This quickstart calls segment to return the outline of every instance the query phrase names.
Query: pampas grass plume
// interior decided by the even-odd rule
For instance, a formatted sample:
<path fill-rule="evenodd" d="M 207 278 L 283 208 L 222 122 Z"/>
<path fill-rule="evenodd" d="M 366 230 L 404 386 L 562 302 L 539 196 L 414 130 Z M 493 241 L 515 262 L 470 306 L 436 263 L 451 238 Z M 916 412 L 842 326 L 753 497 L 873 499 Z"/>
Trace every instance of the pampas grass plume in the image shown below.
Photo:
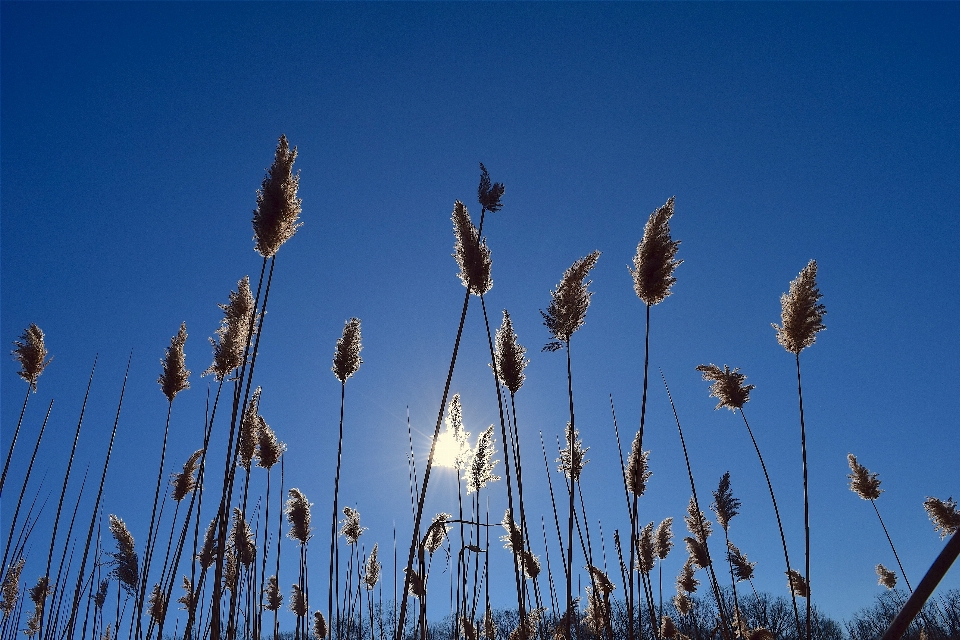
<path fill-rule="evenodd" d="M 282 604 L 283 598 L 278 585 L 278 579 L 276 575 L 271 575 L 268 579 L 267 585 L 264 589 L 264 593 L 266 597 L 266 603 L 263 607 L 267 610 L 274 611 L 278 611 Z"/>
<path fill-rule="evenodd" d="M 704 381 L 712 381 L 710 388 L 710 396 L 718 398 L 719 402 L 715 409 L 726 407 L 733 411 L 737 409 L 742 409 L 743 405 L 748 401 L 750 392 L 754 389 L 756 385 L 743 385 L 746 376 L 740 372 L 738 368 L 732 370 L 726 365 L 721 369 L 712 363 L 707 365 L 699 365 L 696 369 L 702 373 Z"/>
<path fill-rule="evenodd" d="M 289 606 L 290 610 L 298 617 L 304 617 L 307 613 L 307 604 L 305 600 L 303 592 L 298 584 L 294 583 L 292 588 Z"/>
<path fill-rule="evenodd" d="M 275 154 L 274 162 L 268 171 L 257 194 L 257 207 L 253 213 L 252 225 L 254 230 L 255 250 L 265 258 L 274 256 L 282 244 L 292 238 L 302 223 L 297 223 L 301 210 L 301 200 L 296 196 L 299 183 L 299 173 L 293 175 L 292 168 L 297 156 L 296 146 L 291 150 L 285 135 L 281 135 Z"/>
<path fill-rule="evenodd" d="M 251 322 L 255 302 L 251 293 L 248 276 L 244 276 L 238 283 L 237 292 L 229 292 L 229 303 L 217 305 L 224 311 L 224 316 L 216 333 L 220 341 L 209 339 L 214 351 L 214 359 L 211 365 L 202 375 L 214 375 L 218 381 L 222 381 L 233 371 L 239 368 L 244 362 L 247 337 L 251 330 Z"/>
<path fill-rule="evenodd" d="M 547 344 L 543 350 L 553 351 L 559 349 L 562 342 L 568 342 L 573 333 L 583 325 L 592 294 L 588 289 L 591 282 L 585 280 L 601 255 L 600 250 L 594 252 L 574 262 L 565 272 L 555 290 L 551 291 L 551 302 L 546 311 L 540 310 L 545 324 L 555 341 Z"/>
<path fill-rule="evenodd" d="M 333 361 L 332 370 L 340 382 L 344 383 L 358 371 L 363 361 L 360 355 L 362 349 L 361 332 L 361 322 L 358 318 L 354 317 L 346 321 L 344 327 L 341 338 L 337 340 Z"/>
<path fill-rule="evenodd" d="M 862 465 L 858 463 L 856 456 L 852 454 L 848 454 L 847 459 L 852 472 L 847 476 L 850 480 L 850 489 L 860 497 L 865 500 L 874 500 L 878 499 L 883 491 L 879 488 L 881 483 L 878 473 L 870 473 L 868 469 Z"/>
<path fill-rule="evenodd" d="M 286 516 L 291 528 L 287 535 L 292 539 L 303 545 L 312 537 L 312 530 L 310 524 L 310 509 L 312 505 L 298 488 L 291 488 L 288 492 L 288 499 L 285 506 Z"/>
<path fill-rule="evenodd" d="M 882 564 L 877 564 L 875 570 L 878 576 L 878 584 L 887 588 L 888 589 L 894 589 L 897 581 L 897 574 L 887 568 Z"/>
<path fill-rule="evenodd" d="M 502 478 L 492 472 L 496 464 L 501 461 L 492 459 L 496 452 L 493 437 L 494 427 L 491 425 L 480 434 L 468 468 L 465 474 L 468 494 L 478 491 L 491 482 L 498 481 Z"/>
<path fill-rule="evenodd" d="M 18 340 L 14 342 L 15 348 L 12 352 L 13 357 L 20 362 L 21 368 L 18 375 L 28 383 L 33 391 L 37 391 L 37 380 L 52 358 L 47 358 L 48 353 L 45 347 L 43 331 L 35 324 L 31 323 L 24 331 Z"/>
<path fill-rule="evenodd" d="M 788 587 L 794 595 L 805 598 L 809 597 L 809 587 L 805 578 L 798 572 L 792 569 L 786 573 L 788 580 Z"/>
<path fill-rule="evenodd" d="M 481 174 L 478 189 L 478 201 L 485 210 L 493 212 L 499 211 L 502 207 L 500 200 L 504 192 L 504 185 L 500 183 L 492 183 L 488 172 L 483 163 L 480 163 Z"/>
<path fill-rule="evenodd" d="M 628 462 L 626 472 L 627 489 L 638 497 L 643 495 L 646 488 L 646 484 L 652 473 L 649 469 L 648 460 L 651 451 L 640 451 L 641 443 L 641 432 L 638 431 L 632 444 L 630 453 L 628 457 Z"/>
<path fill-rule="evenodd" d="M 193 475 L 196 471 L 199 465 L 199 460 L 205 450 L 199 449 L 192 454 L 188 460 L 184 463 L 182 472 L 173 474 L 171 484 L 173 488 L 171 496 L 174 501 L 180 502 L 196 488 L 196 481 Z"/>
<path fill-rule="evenodd" d="M 491 268 L 491 257 L 485 239 L 481 239 L 479 232 L 472 222 L 467 209 L 460 200 L 456 200 L 452 216 L 455 239 L 455 245 L 453 254 L 460 268 L 458 276 L 463 284 L 474 295 L 483 295 L 491 289 L 493 284 L 490 274 Z"/>
<path fill-rule="evenodd" d="M 514 394 L 521 388 L 525 379 L 524 370 L 529 361 L 525 359 L 526 349 L 517 342 L 517 337 L 514 331 L 509 313 L 504 309 L 502 323 L 496 334 L 496 343 L 495 359 L 497 373 L 502 383 Z"/>
<path fill-rule="evenodd" d="M 739 514 L 739 509 L 741 505 L 741 501 L 733 496 L 730 484 L 730 471 L 724 473 L 719 483 L 717 490 L 713 492 L 714 502 L 710 507 L 717 514 L 717 521 L 725 531 L 728 529 L 730 520 L 734 517 Z"/>
<path fill-rule="evenodd" d="M 654 537 L 654 552 L 661 561 L 667 557 L 673 546 L 673 533 L 672 531 L 673 517 L 667 517 L 657 527 Z"/>
<path fill-rule="evenodd" d="M 782 326 L 772 325 L 776 330 L 778 342 L 788 351 L 795 354 L 814 344 L 817 332 L 825 329 L 822 320 L 826 312 L 825 306 L 817 302 L 822 296 L 816 284 L 817 266 L 816 260 L 811 260 L 790 284 L 788 293 L 783 294 L 781 298 L 782 312 Z"/>
<path fill-rule="evenodd" d="M 945 538 L 949 535 L 956 533 L 960 527 L 960 514 L 957 510 L 957 502 L 951 497 L 944 501 L 934 497 L 928 497 L 924 503 L 924 507 L 933 523 L 935 528 L 940 534 L 941 539 Z"/>
<path fill-rule="evenodd" d="M 185 360 L 184 347 L 187 336 L 185 321 L 176 335 L 172 337 L 170 347 L 166 348 L 164 358 L 161 362 L 163 371 L 158 380 L 162 390 L 168 401 L 172 402 L 175 396 L 181 391 L 190 388 L 188 379 L 191 372 L 185 368 Z"/>
<path fill-rule="evenodd" d="M 675 260 L 680 242 L 671 240 L 669 222 L 674 213 L 674 205 L 675 197 L 671 197 L 666 203 L 651 214 L 645 226 L 644 234 L 639 244 L 633 262 L 635 268 L 628 268 L 633 276 L 635 292 L 644 303 L 651 306 L 660 303 L 671 293 L 670 288 L 676 281 L 673 272 L 683 260 Z"/>
<path fill-rule="evenodd" d="M 749 580 L 752 579 L 756 562 L 749 562 L 747 556 L 740 551 L 731 541 L 727 543 L 728 548 L 727 555 L 728 559 L 732 566 L 735 577 L 737 581 Z"/>
<path fill-rule="evenodd" d="M 321 611 L 314 611 L 313 633 L 315 640 L 321 640 L 327 636 L 327 627 L 325 619 Z"/>

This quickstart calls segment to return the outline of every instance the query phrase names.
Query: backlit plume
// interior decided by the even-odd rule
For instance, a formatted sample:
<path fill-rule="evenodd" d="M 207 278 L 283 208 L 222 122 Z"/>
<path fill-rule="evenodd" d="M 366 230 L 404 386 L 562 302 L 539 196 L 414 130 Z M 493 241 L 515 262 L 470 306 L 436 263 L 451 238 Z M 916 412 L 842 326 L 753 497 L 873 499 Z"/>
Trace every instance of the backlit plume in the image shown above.
<path fill-rule="evenodd" d="M 298 488 L 291 488 L 288 492 L 288 499 L 285 506 L 286 516 L 291 528 L 287 535 L 292 539 L 304 545 L 312 536 L 312 530 L 310 526 L 310 509 L 312 505 Z"/>
<path fill-rule="evenodd" d="M 361 334 L 361 321 L 354 317 L 346 321 L 341 338 L 337 340 L 332 369 L 338 379 L 343 383 L 357 372 L 363 362 L 360 353 L 362 349 Z"/>
<path fill-rule="evenodd" d="M 291 238 L 302 224 L 297 222 L 301 211 L 301 201 L 297 196 L 299 181 L 299 173 L 293 175 L 292 168 L 297 156 L 296 146 L 291 151 L 285 135 L 280 136 L 273 164 L 268 170 L 261 187 L 257 193 L 257 207 L 253 213 L 252 225 L 254 230 L 255 250 L 266 258 L 273 257 L 282 244 Z"/>
<path fill-rule="evenodd" d="M 928 497 L 924 503 L 924 507 L 935 527 L 939 532 L 942 539 L 960 530 L 960 512 L 957 511 L 957 502 L 951 497 L 944 501 L 934 497 Z"/>
<path fill-rule="evenodd" d="M 12 353 L 13 357 L 20 362 L 21 368 L 17 375 L 26 380 L 35 393 L 37 389 L 37 380 L 52 358 L 47 358 L 48 353 L 45 347 L 43 331 L 35 324 L 30 324 L 17 341 L 14 342 L 15 348 Z"/>
<path fill-rule="evenodd" d="M 523 372 L 530 360 L 525 360 L 526 349 L 517 342 L 517 337 L 513 329 L 509 313 L 504 309 L 502 323 L 496 334 L 496 346 L 495 357 L 497 373 L 502 383 L 514 394 L 522 387 L 525 377 Z"/>
<path fill-rule="evenodd" d="M 852 472 L 847 476 L 850 480 L 850 489 L 864 500 L 875 500 L 879 498 L 883 490 L 879 488 L 881 483 L 878 473 L 870 473 L 868 469 L 862 465 L 858 463 L 856 456 L 852 454 L 848 454 L 848 463 Z"/>
<path fill-rule="evenodd" d="M 584 281 L 595 266 L 600 255 L 599 250 L 594 252 L 574 262 L 565 272 L 556 289 L 551 292 L 551 302 L 546 311 L 540 310 L 545 324 L 554 340 L 545 346 L 543 350 L 554 351 L 561 348 L 562 343 L 569 341 L 573 333 L 583 325 L 592 294 L 588 288 L 592 281 Z"/>
<path fill-rule="evenodd" d="M 822 296 L 816 284 L 817 265 L 815 260 L 811 260 L 808 264 L 790 284 L 788 293 L 783 294 L 781 298 L 782 312 L 782 326 L 772 325 L 776 330 L 778 342 L 788 351 L 798 355 L 801 350 L 814 344 L 817 332 L 826 329 L 821 320 L 826 313 L 825 306 L 817 302 Z"/>
<path fill-rule="evenodd" d="M 488 483 L 500 480 L 500 476 L 494 474 L 493 469 L 500 460 L 492 460 L 496 452 L 494 445 L 493 434 L 493 424 L 480 433 L 469 467 L 466 472 L 465 477 L 467 484 L 468 494 L 478 491 Z"/>
<path fill-rule="evenodd" d="M 726 364 L 722 370 L 714 364 L 696 366 L 696 369 L 702 373 L 704 381 L 712 381 L 710 388 L 710 396 L 718 398 L 719 402 L 715 409 L 726 407 L 733 411 L 737 409 L 742 409 L 743 405 L 749 400 L 750 391 L 754 389 L 755 385 L 743 385 L 746 376 L 737 369 L 730 370 Z"/>
<path fill-rule="evenodd" d="M 500 200 L 504 192 L 504 185 L 500 183 L 492 183 L 488 173 L 482 162 L 480 164 L 481 173 L 480 182 L 478 188 L 478 201 L 485 210 L 493 212 L 499 211 L 502 207 Z"/>
<path fill-rule="evenodd" d="M 878 564 L 875 569 L 878 576 L 878 584 L 887 588 L 887 589 L 891 589 L 895 588 L 897 580 L 897 574 L 894 572 L 888 569 L 882 564 Z"/>
<path fill-rule="evenodd" d="M 633 276 L 635 292 L 642 301 L 649 306 L 660 303 L 671 293 L 670 288 L 676 281 L 673 272 L 683 260 L 675 260 L 680 242 L 671 240 L 669 222 L 674 213 L 674 197 L 671 197 L 665 204 L 651 214 L 646 224 L 643 237 L 638 245 L 633 268 L 628 268 Z"/>
<path fill-rule="evenodd" d="M 170 346 L 165 351 L 165 358 L 161 360 L 163 372 L 158 380 L 164 394 L 171 403 L 175 397 L 180 391 L 190 388 L 188 379 L 191 372 L 185 368 L 185 362 L 184 347 L 187 336 L 185 323 L 182 323 L 177 335 L 172 338 Z"/>
<path fill-rule="evenodd" d="M 248 275 L 238 282 L 237 292 L 229 292 L 229 303 L 217 305 L 224 311 L 224 316 L 216 332 L 219 342 L 211 338 L 209 339 L 214 351 L 214 359 L 211 365 L 202 375 L 214 374 L 218 381 L 222 381 L 232 372 L 240 367 L 244 362 L 244 356 L 247 344 L 248 335 L 251 331 L 251 322 L 255 302 L 251 294 Z"/>
<path fill-rule="evenodd" d="M 458 276 L 471 293 L 478 296 L 486 293 L 492 288 L 490 251 L 486 244 L 486 240 L 481 238 L 477 229 L 471 221 L 468 210 L 461 201 L 456 200 L 452 216 L 455 239 L 454 256 L 460 268 Z"/>

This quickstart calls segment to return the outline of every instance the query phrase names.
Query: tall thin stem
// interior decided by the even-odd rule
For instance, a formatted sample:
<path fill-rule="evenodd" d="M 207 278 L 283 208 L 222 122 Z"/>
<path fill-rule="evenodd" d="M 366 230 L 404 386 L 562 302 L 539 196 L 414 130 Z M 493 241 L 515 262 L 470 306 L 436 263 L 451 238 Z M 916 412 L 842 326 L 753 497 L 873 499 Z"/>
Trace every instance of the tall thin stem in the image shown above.
<path fill-rule="evenodd" d="M 567 640 L 573 639 L 571 633 L 573 612 L 572 579 L 573 567 L 572 563 L 573 549 L 573 528 L 575 508 L 574 496 L 576 479 L 575 468 L 576 464 L 575 455 L 576 438 L 574 405 L 572 387 L 572 374 L 570 348 L 570 342 L 568 338 L 566 345 L 570 423 L 568 429 L 567 445 L 569 449 L 571 468 L 568 488 L 569 494 L 568 541 L 567 549 L 566 578 L 566 636 Z"/>
<path fill-rule="evenodd" d="M 18 421 L 8 452 L 0 478 L 0 495 L 2 495 L 2 491 L 11 460 L 13 451 L 18 437 L 19 432 L 30 395 L 32 389 L 30 384 L 28 384 L 25 396 Z"/>
<path fill-rule="evenodd" d="M 801 430 L 801 442 L 803 469 L 804 503 L 805 556 L 805 576 L 807 588 L 806 607 L 806 640 L 811 640 L 811 623 L 812 591 L 810 584 L 810 539 L 808 485 L 808 472 L 802 391 L 799 356 L 799 351 L 795 355 L 797 374 L 799 407 Z"/>
<path fill-rule="evenodd" d="M 339 434 L 334 489 L 333 507 L 331 529 L 329 568 L 328 603 L 328 620 L 333 621 L 333 604 L 335 600 L 339 602 L 339 562 L 335 562 L 335 555 L 337 548 L 337 541 L 336 528 L 338 508 L 338 499 L 342 454 L 345 389 L 345 381 L 341 381 L 341 392 Z M 334 627 L 339 630 L 339 610 Z M 336 595 L 333 594 L 336 588 Z"/>

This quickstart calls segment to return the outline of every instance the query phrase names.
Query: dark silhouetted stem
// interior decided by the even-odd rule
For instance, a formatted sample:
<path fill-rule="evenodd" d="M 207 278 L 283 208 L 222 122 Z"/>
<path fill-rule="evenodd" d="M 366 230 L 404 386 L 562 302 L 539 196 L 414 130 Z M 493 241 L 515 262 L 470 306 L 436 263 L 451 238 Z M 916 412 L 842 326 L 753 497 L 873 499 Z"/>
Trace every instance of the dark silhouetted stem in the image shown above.
<path fill-rule="evenodd" d="M 806 609 L 806 639 L 811 640 L 811 620 L 812 592 L 810 576 L 810 539 L 808 485 L 808 472 L 804 416 L 799 357 L 799 351 L 795 355 L 797 374 L 799 407 L 801 431 L 801 441 L 803 472 L 804 498 L 805 559 L 805 577 L 807 586 Z"/>
<path fill-rule="evenodd" d="M 22 423 L 23 418 L 30 395 L 32 389 L 29 383 L 28 385 L 16 428 L 8 452 L 0 478 L 0 496 L 2 492 L 14 449 Z"/>

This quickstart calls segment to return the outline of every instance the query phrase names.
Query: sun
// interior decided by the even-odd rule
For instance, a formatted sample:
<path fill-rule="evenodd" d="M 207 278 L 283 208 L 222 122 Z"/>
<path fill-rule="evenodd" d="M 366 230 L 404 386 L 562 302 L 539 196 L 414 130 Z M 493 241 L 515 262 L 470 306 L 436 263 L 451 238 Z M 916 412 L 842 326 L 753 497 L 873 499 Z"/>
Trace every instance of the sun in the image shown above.
<path fill-rule="evenodd" d="M 445 430 L 437 439 L 434 455 L 434 465 L 451 468 L 456 468 L 456 459 L 459 451 L 459 447 L 450 430 Z"/>

